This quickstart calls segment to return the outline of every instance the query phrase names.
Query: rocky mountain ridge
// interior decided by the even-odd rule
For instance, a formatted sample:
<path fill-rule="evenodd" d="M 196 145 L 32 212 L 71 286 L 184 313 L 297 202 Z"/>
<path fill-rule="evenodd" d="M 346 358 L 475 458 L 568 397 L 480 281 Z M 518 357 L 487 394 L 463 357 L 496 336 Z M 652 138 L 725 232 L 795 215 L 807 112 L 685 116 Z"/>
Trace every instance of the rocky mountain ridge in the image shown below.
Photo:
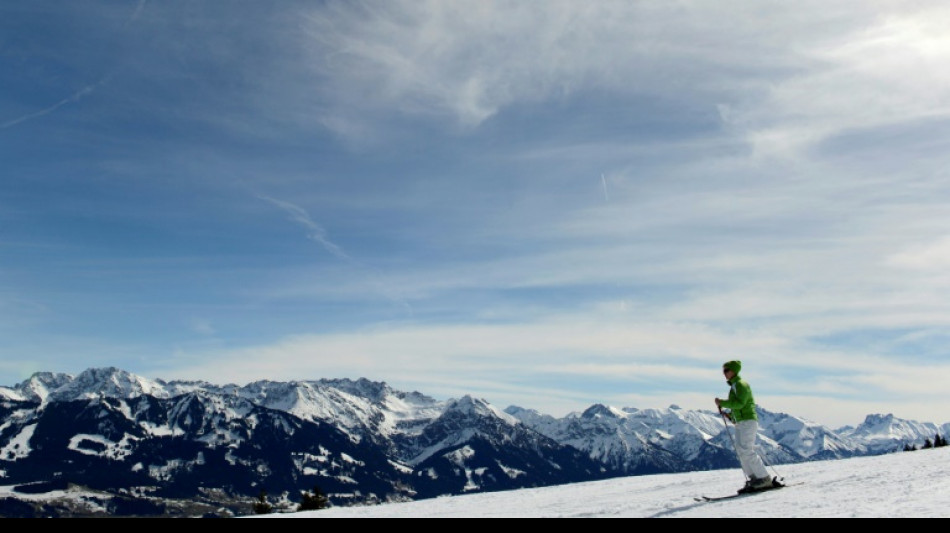
<path fill-rule="evenodd" d="M 284 382 L 261 381 L 244 386 L 150 380 L 113 368 L 91 369 L 77 376 L 41 372 L 15 387 L 0 387 L 0 484 L 34 492 L 77 485 L 100 491 L 104 496 L 98 507 L 109 515 L 132 509 L 142 514 L 169 514 L 178 501 L 207 501 L 212 514 L 248 514 L 253 499 L 263 490 L 287 505 L 301 492 L 320 486 L 337 506 L 581 482 L 620 476 L 732 468 L 737 463 L 718 413 L 671 408 L 646 410 L 598 405 L 560 419 L 515 406 L 503 411 L 472 396 L 442 402 L 417 392 L 406 393 L 367 379 Z M 950 426 L 902 420 L 889 415 L 870 415 L 862 426 L 835 431 L 802 419 L 761 409 L 760 448 L 772 464 L 889 453 L 948 432 Z M 24 515 L 23 502 L 9 497 L 6 505 Z"/>

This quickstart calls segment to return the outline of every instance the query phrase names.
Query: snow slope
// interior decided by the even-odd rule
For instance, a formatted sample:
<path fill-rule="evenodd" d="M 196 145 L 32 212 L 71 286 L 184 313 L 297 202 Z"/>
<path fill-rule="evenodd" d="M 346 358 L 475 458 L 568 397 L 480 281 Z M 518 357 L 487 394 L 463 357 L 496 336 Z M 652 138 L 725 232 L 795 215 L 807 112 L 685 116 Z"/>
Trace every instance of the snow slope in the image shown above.
<path fill-rule="evenodd" d="M 373 507 L 337 508 L 316 512 L 269 516 L 273 517 L 352 518 L 493 518 L 498 517 L 521 518 L 545 517 L 552 518 L 736 518 L 950 518 L 950 447 L 882 456 L 782 466 L 777 469 L 791 483 L 804 481 L 804 485 L 723 502 L 709 503 L 695 501 L 694 497 L 705 495 L 717 496 L 731 494 L 742 482 L 742 474 L 736 470 L 636 477 L 572 485 L 498 493 L 479 494 Z"/>

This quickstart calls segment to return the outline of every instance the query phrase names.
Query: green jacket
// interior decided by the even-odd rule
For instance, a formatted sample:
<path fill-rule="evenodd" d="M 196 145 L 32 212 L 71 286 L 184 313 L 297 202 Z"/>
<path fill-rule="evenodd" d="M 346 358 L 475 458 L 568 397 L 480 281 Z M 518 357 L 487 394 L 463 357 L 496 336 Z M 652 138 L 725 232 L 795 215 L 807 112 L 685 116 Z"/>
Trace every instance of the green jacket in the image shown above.
<path fill-rule="evenodd" d="M 736 376 L 729 382 L 731 388 L 728 400 L 721 403 L 721 407 L 727 409 L 731 409 L 733 421 L 737 423 L 750 420 L 758 420 L 756 406 L 751 387 L 747 382 Z"/>

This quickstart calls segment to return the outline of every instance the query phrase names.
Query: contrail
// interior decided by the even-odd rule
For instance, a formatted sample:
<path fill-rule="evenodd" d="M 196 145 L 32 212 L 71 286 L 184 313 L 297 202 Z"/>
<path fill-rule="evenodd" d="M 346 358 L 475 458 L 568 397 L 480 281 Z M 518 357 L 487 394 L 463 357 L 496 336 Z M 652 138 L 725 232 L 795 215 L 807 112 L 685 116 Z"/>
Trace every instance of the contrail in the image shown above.
<path fill-rule="evenodd" d="M 23 116 L 0 124 L 0 130 L 7 129 L 25 122 L 48 115 L 71 103 L 76 103 L 91 94 L 110 80 L 112 73 L 108 73 L 97 82 L 87 86 L 77 92 L 71 96 L 59 102 L 52 106 L 37 112 L 29 114 Z M 147 6 L 148 0 L 141 0 L 133 13 L 123 26 L 123 30 L 130 24 L 138 20 Z"/>
<path fill-rule="evenodd" d="M 148 0 L 140 0 L 138 6 L 128 22 L 130 23 L 136 21 L 140 17 L 144 10 L 147 4 Z"/>
<path fill-rule="evenodd" d="M 610 201 L 606 179 L 604 174 L 602 174 L 601 179 L 602 177 L 602 182 L 605 199 L 605 200 L 608 204 Z"/>
<path fill-rule="evenodd" d="M 46 109 L 0 124 L 0 129 L 6 129 L 28 121 L 48 115 L 54 112 L 60 108 L 68 104 L 78 102 L 83 98 L 94 92 L 98 88 L 107 82 L 111 75 L 103 78 L 96 83 L 88 86 L 79 91 L 73 95 Z"/>
<path fill-rule="evenodd" d="M 294 204 L 258 194 L 259 199 L 266 201 L 278 207 L 289 214 L 292 220 L 305 228 L 309 231 L 308 237 L 313 240 L 321 244 L 328 252 L 337 257 L 349 261 L 354 261 L 352 257 L 345 253 L 342 248 L 337 245 L 330 240 L 327 232 L 323 227 L 316 223 L 304 209 Z"/>
<path fill-rule="evenodd" d="M 334 256 L 349 263 L 363 272 L 382 295 L 387 299 L 405 309 L 409 317 L 414 317 L 414 310 L 406 300 L 398 295 L 398 290 L 395 290 L 381 281 L 377 273 L 349 255 L 339 246 L 330 240 L 327 232 L 323 227 L 313 220 L 307 211 L 292 203 L 261 195 L 255 195 L 260 199 L 276 206 L 288 214 L 292 221 L 305 228 L 308 232 L 308 238 L 319 243 L 326 250 Z"/>

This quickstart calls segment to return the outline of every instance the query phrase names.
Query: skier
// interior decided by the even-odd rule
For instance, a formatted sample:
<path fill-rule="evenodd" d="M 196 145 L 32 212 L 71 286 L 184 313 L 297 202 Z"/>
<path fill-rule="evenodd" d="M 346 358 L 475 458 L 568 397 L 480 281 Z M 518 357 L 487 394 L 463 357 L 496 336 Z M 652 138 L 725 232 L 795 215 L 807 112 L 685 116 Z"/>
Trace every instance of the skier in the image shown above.
<path fill-rule="evenodd" d="M 736 426 L 736 436 L 735 443 L 736 451 L 744 472 L 748 480 L 746 486 L 738 492 L 743 493 L 772 489 L 776 480 L 772 479 L 765 465 L 755 449 L 755 445 L 758 429 L 758 419 L 755 402 L 750 385 L 739 376 L 743 364 L 739 361 L 731 361 L 723 364 L 723 371 L 726 379 L 731 388 L 728 400 L 716 398 L 715 402 L 723 416 L 727 416 L 722 409 L 730 409 L 729 417 Z"/>

